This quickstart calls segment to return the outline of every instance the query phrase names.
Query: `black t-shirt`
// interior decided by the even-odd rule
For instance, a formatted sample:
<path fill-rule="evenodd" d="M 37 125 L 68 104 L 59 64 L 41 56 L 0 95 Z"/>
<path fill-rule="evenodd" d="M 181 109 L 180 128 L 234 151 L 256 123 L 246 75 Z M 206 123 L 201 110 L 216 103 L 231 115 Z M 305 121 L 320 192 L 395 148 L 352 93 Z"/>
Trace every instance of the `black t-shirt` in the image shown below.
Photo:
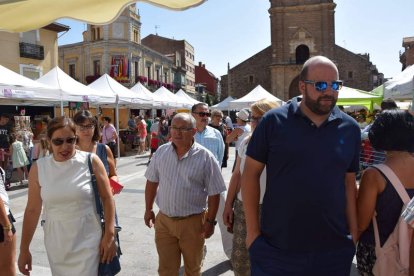
<path fill-rule="evenodd" d="M 11 128 L 9 124 L 5 124 L 7 125 L 0 125 L 0 148 L 7 149 L 8 149 L 10 145 L 10 141 L 9 137 L 11 133 Z"/>

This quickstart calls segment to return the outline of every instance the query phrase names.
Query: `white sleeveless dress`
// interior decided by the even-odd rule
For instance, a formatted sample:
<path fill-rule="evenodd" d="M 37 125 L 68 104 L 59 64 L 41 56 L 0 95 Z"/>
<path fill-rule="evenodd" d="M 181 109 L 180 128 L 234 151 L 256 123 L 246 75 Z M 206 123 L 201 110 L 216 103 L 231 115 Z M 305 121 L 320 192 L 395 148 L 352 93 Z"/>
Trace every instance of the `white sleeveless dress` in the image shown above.
<path fill-rule="evenodd" d="M 53 155 L 47 156 L 37 161 L 39 182 L 41 189 L 41 197 L 43 201 L 43 212 L 42 217 L 44 221 L 43 227 L 44 233 L 44 240 L 50 266 L 53 275 L 69 275 L 84 276 L 97 275 L 99 260 L 99 246 L 102 233 L 96 210 L 87 159 L 89 154 L 78 150 L 73 158 L 63 162 L 58 162 L 54 160 Z"/>

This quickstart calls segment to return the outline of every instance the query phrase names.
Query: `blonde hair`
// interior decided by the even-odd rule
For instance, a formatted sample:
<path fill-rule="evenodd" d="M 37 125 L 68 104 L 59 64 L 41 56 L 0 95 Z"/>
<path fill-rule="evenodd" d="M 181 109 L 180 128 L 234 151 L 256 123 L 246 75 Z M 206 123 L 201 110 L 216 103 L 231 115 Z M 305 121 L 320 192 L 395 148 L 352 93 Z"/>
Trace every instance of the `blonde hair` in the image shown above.
<path fill-rule="evenodd" d="M 257 101 L 251 105 L 251 109 L 253 113 L 254 112 L 258 114 L 260 114 L 260 116 L 262 116 L 268 111 L 272 109 L 280 106 L 280 104 L 278 102 L 269 100 L 267 99 L 263 99 L 258 101 Z"/>

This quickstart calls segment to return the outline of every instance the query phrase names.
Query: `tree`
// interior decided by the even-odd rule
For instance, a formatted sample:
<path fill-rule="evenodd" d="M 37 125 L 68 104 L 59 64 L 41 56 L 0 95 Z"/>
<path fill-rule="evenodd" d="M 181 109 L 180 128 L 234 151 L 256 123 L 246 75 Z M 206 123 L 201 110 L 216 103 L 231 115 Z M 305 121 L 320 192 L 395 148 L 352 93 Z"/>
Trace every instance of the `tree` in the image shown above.
<path fill-rule="evenodd" d="M 205 98 L 205 103 L 207 103 L 210 107 L 212 105 L 211 101 L 210 96 L 207 92 Z"/>

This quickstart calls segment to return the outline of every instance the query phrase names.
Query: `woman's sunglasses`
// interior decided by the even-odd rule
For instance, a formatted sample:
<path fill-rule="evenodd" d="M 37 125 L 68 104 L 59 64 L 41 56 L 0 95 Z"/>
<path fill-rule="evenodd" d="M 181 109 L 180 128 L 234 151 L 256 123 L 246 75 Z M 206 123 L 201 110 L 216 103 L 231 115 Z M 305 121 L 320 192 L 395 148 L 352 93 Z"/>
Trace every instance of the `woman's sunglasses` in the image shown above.
<path fill-rule="evenodd" d="M 316 90 L 320 92 L 324 92 L 329 87 L 328 82 L 324 81 L 318 81 L 308 80 L 304 80 L 304 83 L 313 85 Z M 343 82 L 339 80 L 335 81 L 332 81 L 330 85 L 330 86 L 333 90 L 338 91 L 342 88 L 343 84 Z"/>
<path fill-rule="evenodd" d="M 69 137 L 65 139 L 63 138 L 59 138 L 51 139 L 52 144 L 56 146 L 60 146 L 64 144 L 66 142 L 67 144 L 71 144 L 72 145 L 76 143 L 77 138 L 76 136 L 74 137 Z"/>

